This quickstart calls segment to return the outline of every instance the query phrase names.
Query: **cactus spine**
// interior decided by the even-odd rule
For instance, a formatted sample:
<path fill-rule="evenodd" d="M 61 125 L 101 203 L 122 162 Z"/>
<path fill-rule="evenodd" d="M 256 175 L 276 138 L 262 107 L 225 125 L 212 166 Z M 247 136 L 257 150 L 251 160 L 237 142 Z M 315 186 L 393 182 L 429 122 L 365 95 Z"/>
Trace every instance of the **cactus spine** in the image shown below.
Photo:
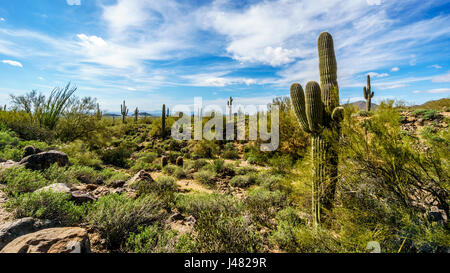
<path fill-rule="evenodd" d="M 331 209 L 333 202 L 336 186 L 338 171 L 338 158 L 337 147 L 339 140 L 340 132 L 340 128 L 339 124 L 343 117 L 343 108 L 339 106 L 339 90 L 337 80 L 337 66 L 332 36 L 326 32 L 322 32 L 318 40 L 319 62 L 320 78 L 321 82 L 320 87 L 317 82 L 308 82 L 306 86 L 306 92 L 304 92 L 302 86 L 297 83 L 292 84 L 290 91 L 295 113 L 303 130 L 309 133 L 312 137 L 313 184 L 312 189 L 313 200 L 312 209 L 314 226 L 319 226 L 322 208 Z"/>
<path fill-rule="evenodd" d="M 121 111 L 122 119 L 123 123 L 126 123 L 126 117 L 128 114 L 129 110 L 125 103 L 125 101 L 123 101 L 123 104 L 121 106 Z"/>
<path fill-rule="evenodd" d="M 136 107 L 134 114 L 135 116 L 135 121 L 137 124 L 138 120 L 139 114 L 139 109 Z"/>
<path fill-rule="evenodd" d="M 165 104 L 163 104 L 162 109 L 162 138 L 166 137 L 165 136 L 166 128 L 165 129 L 166 123 L 166 109 L 165 111 L 166 107 Z"/>
<path fill-rule="evenodd" d="M 364 87 L 363 89 L 364 93 L 364 97 L 366 101 L 366 111 L 368 111 L 368 113 L 371 109 L 371 99 L 373 98 L 374 94 L 374 92 L 372 92 L 370 80 L 370 75 L 367 75 L 367 87 Z"/>

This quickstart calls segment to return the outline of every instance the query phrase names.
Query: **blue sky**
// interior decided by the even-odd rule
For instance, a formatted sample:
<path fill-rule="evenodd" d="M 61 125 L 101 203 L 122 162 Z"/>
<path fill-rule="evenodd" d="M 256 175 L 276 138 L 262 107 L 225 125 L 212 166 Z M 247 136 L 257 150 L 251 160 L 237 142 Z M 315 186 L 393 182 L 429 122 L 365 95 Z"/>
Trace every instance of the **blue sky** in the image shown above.
<path fill-rule="evenodd" d="M 303 0 L 241 1 L 221 0 L 213 1 L 163 0 L 2 0 L 0 6 L 0 104 L 9 103 L 9 94 L 22 94 L 34 89 L 47 93 L 55 86 L 61 86 L 70 81 L 79 87 L 78 95 L 96 97 L 104 109 L 117 113 L 121 101 L 125 99 L 130 107 L 148 111 L 160 109 L 161 105 L 192 104 L 194 96 L 201 96 L 205 102 L 225 105 L 228 97 L 233 96 L 238 104 L 266 104 L 275 96 L 288 95 L 290 83 L 299 82 L 304 86 L 309 80 L 319 80 L 316 40 L 321 31 L 328 31 L 334 36 L 338 67 L 341 102 L 362 100 L 362 88 L 365 84 L 365 75 L 371 73 L 376 102 L 386 99 L 400 99 L 412 104 L 450 96 L 450 0 L 338 0 Z"/>

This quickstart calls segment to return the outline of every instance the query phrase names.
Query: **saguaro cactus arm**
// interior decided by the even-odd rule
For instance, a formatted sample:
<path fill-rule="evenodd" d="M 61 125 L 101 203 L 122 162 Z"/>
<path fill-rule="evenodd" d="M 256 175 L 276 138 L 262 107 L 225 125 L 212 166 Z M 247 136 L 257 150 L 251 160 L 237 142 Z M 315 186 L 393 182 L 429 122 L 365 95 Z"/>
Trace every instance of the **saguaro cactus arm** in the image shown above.
<path fill-rule="evenodd" d="M 321 88 L 317 82 L 312 81 L 307 83 L 305 95 L 306 95 L 305 101 L 306 115 L 308 122 L 309 126 L 309 130 L 314 134 L 318 134 L 322 131 L 323 119 L 324 107 L 321 98 Z"/>
<path fill-rule="evenodd" d="M 310 132 L 309 128 L 309 124 L 306 116 L 305 103 L 305 97 L 303 89 L 301 85 L 297 83 L 295 83 L 291 85 L 290 93 L 295 113 L 300 124 L 300 125 L 304 131 L 309 133 Z"/>

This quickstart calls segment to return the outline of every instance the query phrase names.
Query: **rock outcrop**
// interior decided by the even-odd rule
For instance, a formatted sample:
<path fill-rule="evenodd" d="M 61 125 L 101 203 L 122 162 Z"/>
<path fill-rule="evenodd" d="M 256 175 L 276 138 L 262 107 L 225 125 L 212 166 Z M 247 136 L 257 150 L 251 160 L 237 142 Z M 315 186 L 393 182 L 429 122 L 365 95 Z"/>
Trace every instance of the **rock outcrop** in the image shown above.
<path fill-rule="evenodd" d="M 86 230 L 78 227 L 65 227 L 63 228 L 56 228 L 44 229 L 37 232 L 28 234 L 17 238 L 5 246 L 0 252 L 1 253 L 90 253 L 90 241 Z"/>
<path fill-rule="evenodd" d="M 63 167 L 67 165 L 69 161 L 68 157 L 65 153 L 57 151 L 51 150 L 53 151 L 49 151 L 31 155 L 24 158 L 18 163 L 28 169 L 35 170 L 43 170 L 48 169 L 52 165 L 56 163 L 61 167 Z"/>
<path fill-rule="evenodd" d="M 51 221 L 47 220 L 41 220 L 29 217 L 7 222 L 0 226 L 0 250 L 4 247 L 9 243 L 15 239 L 21 236 L 43 229 L 52 227 L 55 225 Z"/>

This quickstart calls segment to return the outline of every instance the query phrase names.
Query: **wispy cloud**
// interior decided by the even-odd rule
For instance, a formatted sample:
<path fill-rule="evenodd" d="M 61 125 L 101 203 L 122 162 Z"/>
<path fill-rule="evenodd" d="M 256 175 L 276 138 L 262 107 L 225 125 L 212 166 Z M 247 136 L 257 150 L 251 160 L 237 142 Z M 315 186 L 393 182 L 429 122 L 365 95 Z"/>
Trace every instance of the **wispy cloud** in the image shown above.
<path fill-rule="evenodd" d="M 73 5 L 81 5 L 81 0 L 66 0 L 67 4 L 72 6 Z"/>
<path fill-rule="evenodd" d="M 432 81 L 438 83 L 443 83 L 450 82 L 450 71 L 445 74 L 441 75 L 439 75 L 437 76 L 432 78 Z"/>
<path fill-rule="evenodd" d="M 23 66 L 20 62 L 11 60 L 2 60 L 2 63 L 17 67 L 23 68 Z"/>

